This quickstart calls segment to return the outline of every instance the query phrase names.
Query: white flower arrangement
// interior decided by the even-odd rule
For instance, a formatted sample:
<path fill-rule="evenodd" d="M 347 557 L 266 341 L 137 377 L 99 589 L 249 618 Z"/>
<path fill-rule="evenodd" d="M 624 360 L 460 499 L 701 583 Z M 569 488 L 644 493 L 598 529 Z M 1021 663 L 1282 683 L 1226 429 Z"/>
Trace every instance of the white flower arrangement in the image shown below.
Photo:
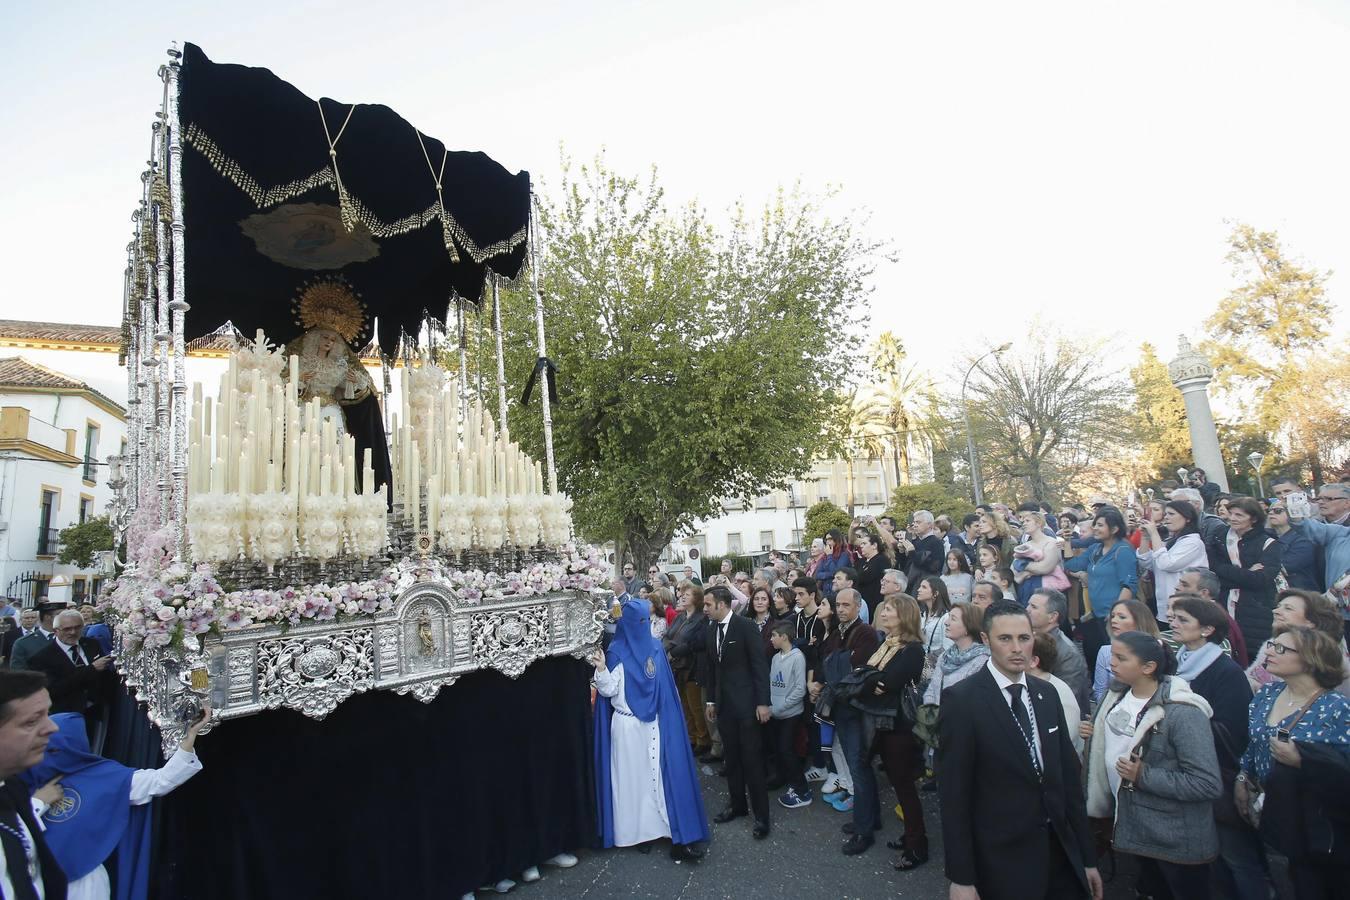
<path fill-rule="evenodd" d="M 247 496 L 247 513 L 248 557 L 263 562 L 270 567 L 291 554 L 296 549 L 296 512 L 293 498 L 282 492 L 269 492 Z"/>
<path fill-rule="evenodd" d="M 302 520 L 301 529 L 303 554 L 323 562 L 341 553 L 345 529 L 344 516 L 344 501 L 341 496 L 310 496 L 302 498 Z"/>
<path fill-rule="evenodd" d="M 240 495 L 201 494 L 191 498 L 188 505 L 188 527 L 195 558 L 206 561 L 219 562 L 238 558 L 244 549 L 246 531 L 244 498 Z"/>

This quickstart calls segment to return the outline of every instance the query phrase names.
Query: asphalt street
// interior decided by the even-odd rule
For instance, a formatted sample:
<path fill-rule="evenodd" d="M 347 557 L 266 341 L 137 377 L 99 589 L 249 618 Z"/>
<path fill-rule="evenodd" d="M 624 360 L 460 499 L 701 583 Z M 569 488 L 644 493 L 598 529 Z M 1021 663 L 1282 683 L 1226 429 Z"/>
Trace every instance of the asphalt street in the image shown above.
<path fill-rule="evenodd" d="M 518 886 L 509 895 L 517 900 L 551 900 L 557 898 L 596 900 L 712 900 L 716 898 L 826 898 L 830 900 L 872 900 L 876 898 L 946 898 L 948 885 L 942 873 L 941 826 L 936 792 L 922 794 L 931 847 L 931 861 L 916 870 L 901 873 L 891 868 L 895 853 L 885 847 L 885 840 L 898 838 L 903 828 L 893 811 L 894 795 L 881 775 L 884 828 L 873 848 L 858 856 L 846 857 L 839 851 L 844 837 L 839 827 L 850 818 L 817 798 L 809 807 L 788 811 L 771 798 L 773 831 L 765 840 L 753 840 L 748 817 L 713 827 L 713 840 L 703 861 L 677 864 L 668 857 L 669 843 L 662 841 L 647 853 L 631 848 L 592 852 L 580 850 L 578 866 L 565 870 L 542 867 L 543 880 Z M 705 770 L 702 779 L 705 805 L 710 817 L 726 806 L 726 782 Z M 1126 900 L 1134 896 L 1129 875 L 1124 873 L 1106 888 L 1109 900 Z M 479 892 L 479 898 L 498 896 L 491 892 Z"/>

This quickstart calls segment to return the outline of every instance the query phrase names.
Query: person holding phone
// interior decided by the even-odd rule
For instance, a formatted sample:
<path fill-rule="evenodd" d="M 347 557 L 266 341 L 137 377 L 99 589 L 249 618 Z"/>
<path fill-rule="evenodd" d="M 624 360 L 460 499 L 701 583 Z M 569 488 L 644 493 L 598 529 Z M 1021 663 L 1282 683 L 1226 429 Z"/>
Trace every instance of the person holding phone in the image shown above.
<path fill-rule="evenodd" d="M 114 854 L 118 855 L 116 896 L 144 897 L 150 887 L 150 801 L 173 791 L 203 769 L 195 751 L 195 739 L 211 720 L 211 708 L 205 704 L 187 729 L 175 752 L 161 768 L 136 770 L 91 753 L 83 716 L 73 713 L 54 714 L 51 718 L 59 731 L 50 737 L 41 762 L 20 776 L 33 790 L 34 813 L 42 820 L 48 844 L 69 881 L 68 900 L 106 900 L 114 893 L 105 864 Z"/>
<path fill-rule="evenodd" d="M 1209 864 L 1218 857 L 1219 844 L 1212 803 L 1222 795 L 1215 745 L 1210 726 L 1211 706 L 1175 675 L 1171 651 L 1162 639 L 1133 630 L 1116 635 L 1111 645 L 1111 671 L 1121 688 L 1107 691 L 1092 721 L 1081 723 L 1080 734 L 1091 741 L 1087 751 L 1087 814 L 1093 818 L 1114 818 L 1113 847 L 1141 859 L 1139 894 L 1152 895 L 1159 880 L 1166 884 L 1173 896 L 1201 900 L 1209 897 Z"/>

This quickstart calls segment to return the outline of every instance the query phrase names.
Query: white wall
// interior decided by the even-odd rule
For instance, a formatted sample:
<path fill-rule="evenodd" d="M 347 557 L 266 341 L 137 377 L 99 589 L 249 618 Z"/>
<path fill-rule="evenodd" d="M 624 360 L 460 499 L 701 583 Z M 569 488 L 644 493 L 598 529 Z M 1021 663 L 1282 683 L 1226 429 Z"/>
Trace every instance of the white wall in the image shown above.
<path fill-rule="evenodd" d="M 27 458 L 29 454 L 19 451 L 0 451 L 0 591 L 9 592 L 12 579 L 24 572 L 37 571 L 68 582 L 71 578 L 91 578 L 95 572 L 57 564 L 53 556 L 37 557 L 43 490 L 54 490 L 58 498 L 50 526 L 58 530 L 78 522 L 82 498 L 92 498 L 93 515 L 104 515 L 112 498 L 106 466 L 93 466 L 92 483 L 84 480 L 84 466 Z M 0 406 L 28 408 L 29 412 L 29 439 L 64 453 L 66 446 L 63 428 L 76 430 L 75 455 L 84 458 L 86 429 L 90 420 L 99 426 L 99 439 L 94 458 L 101 462 L 120 450 L 126 424 L 116 415 L 80 396 L 29 393 L 15 390 L 0 393 Z M 69 599 L 71 586 L 49 591 L 52 599 Z M 38 361 L 25 352 L 23 357 Z"/>

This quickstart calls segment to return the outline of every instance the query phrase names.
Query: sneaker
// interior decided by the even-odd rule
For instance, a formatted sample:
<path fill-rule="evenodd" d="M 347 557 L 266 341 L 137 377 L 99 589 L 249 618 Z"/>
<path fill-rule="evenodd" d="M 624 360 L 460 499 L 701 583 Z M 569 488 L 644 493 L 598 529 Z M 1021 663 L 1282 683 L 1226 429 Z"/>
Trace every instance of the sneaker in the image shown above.
<path fill-rule="evenodd" d="M 847 812 L 853 810 L 854 800 L 851 794 L 845 793 L 841 794 L 837 794 L 827 799 L 827 802 L 836 810 L 840 812 Z"/>
<path fill-rule="evenodd" d="M 524 883 L 531 883 L 539 881 L 541 876 L 538 866 L 533 866 L 525 869 L 520 880 Z"/>
<path fill-rule="evenodd" d="M 839 777 L 837 773 L 828 773 L 820 789 L 822 794 L 829 794 L 834 793 L 840 790 L 839 781 Z"/>
<path fill-rule="evenodd" d="M 569 868 L 578 864 L 578 857 L 569 853 L 563 852 L 549 859 L 545 860 L 545 864 L 563 868 Z"/>
<path fill-rule="evenodd" d="M 805 771 L 805 779 L 809 782 L 825 781 L 829 776 L 830 773 L 825 768 L 812 766 Z"/>
<path fill-rule="evenodd" d="M 516 885 L 515 881 L 508 879 L 502 879 L 492 886 L 492 890 L 500 894 L 504 894 L 510 892 Z"/>
<path fill-rule="evenodd" d="M 806 806 L 812 804 L 812 796 L 809 790 L 800 795 L 793 789 L 790 788 L 778 798 L 778 802 L 785 808 L 793 809 Z"/>

